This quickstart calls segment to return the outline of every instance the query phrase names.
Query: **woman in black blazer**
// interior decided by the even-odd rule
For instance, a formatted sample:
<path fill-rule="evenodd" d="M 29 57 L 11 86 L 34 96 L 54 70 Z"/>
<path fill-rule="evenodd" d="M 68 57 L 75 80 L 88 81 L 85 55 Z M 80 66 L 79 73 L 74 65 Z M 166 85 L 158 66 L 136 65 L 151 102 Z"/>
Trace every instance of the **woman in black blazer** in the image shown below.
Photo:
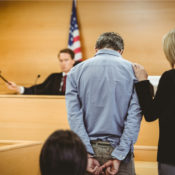
<path fill-rule="evenodd" d="M 159 119 L 159 135 L 158 152 L 157 156 L 158 166 L 159 175 L 175 175 L 175 142 L 174 138 L 175 130 L 175 72 L 174 68 L 175 60 L 175 30 L 172 30 L 166 34 L 163 39 L 163 47 L 165 55 L 170 64 L 172 69 L 167 71 L 163 73 L 160 79 L 155 97 L 153 99 L 150 87 L 150 83 L 147 79 L 147 73 L 141 65 L 135 64 L 133 66 L 136 76 L 139 81 L 135 85 L 139 100 L 144 116 L 146 121 L 150 122 Z"/>

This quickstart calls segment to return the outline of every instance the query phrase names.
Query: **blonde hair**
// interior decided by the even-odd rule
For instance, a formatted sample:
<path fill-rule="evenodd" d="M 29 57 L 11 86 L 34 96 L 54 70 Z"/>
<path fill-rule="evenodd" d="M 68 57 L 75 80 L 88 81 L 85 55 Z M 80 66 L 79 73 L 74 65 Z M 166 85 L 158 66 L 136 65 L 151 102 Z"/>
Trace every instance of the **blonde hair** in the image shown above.
<path fill-rule="evenodd" d="M 163 40 L 163 47 L 164 53 L 172 68 L 174 68 L 175 60 L 175 29 L 172 30 L 168 32 L 168 33 L 164 35 Z"/>

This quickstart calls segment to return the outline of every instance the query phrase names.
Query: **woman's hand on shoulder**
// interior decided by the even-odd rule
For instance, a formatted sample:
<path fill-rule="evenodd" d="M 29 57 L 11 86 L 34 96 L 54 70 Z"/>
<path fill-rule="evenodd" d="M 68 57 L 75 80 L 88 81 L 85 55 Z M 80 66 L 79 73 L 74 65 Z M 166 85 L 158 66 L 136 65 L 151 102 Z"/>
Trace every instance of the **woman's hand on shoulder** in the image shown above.
<path fill-rule="evenodd" d="M 135 63 L 133 63 L 133 69 L 136 77 L 138 81 L 142 81 L 147 80 L 148 76 L 147 72 L 146 71 L 142 65 Z"/>

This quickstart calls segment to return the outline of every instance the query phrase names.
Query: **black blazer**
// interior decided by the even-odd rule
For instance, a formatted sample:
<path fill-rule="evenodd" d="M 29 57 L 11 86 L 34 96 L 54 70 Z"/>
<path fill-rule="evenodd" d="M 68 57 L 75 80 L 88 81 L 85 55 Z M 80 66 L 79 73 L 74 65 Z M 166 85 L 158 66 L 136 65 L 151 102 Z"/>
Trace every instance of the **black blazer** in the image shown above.
<path fill-rule="evenodd" d="M 66 93 L 62 92 L 62 88 L 59 86 L 61 86 L 62 76 L 63 78 L 62 73 L 54 73 L 50 75 L 49 75 L 46 80 L 42 83 L 37 85 L 32 86 L 28 88 L 25 87 L 24 94 L 29 94 L 46 95 L 66 95 L 64 94 Z"/>
<path fill-rule="evenodd" d="M 158 149 L 157 160 L 162 163 L 165 163 L 175 165 L 175 112 L 175 69 L 167 71 L 161 76 L 159 83 L 156 94 L 154 100 L 152 97 L 150 90 L 150 84 L 148 80 L 139 82 L 135 84 L 136 89 L 141 107 L 144 115 L 145 119 L 150 122 L 159 119 L 159 138 Z"/>

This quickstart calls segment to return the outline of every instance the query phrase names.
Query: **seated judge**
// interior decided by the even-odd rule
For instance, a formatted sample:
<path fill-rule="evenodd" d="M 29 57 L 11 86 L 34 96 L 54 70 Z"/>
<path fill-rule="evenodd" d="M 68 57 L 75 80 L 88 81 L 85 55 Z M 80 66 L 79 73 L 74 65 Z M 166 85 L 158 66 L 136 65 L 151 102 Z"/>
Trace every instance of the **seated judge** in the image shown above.
<path fill-rule="evenodd" d="M 28 94 L 47 95 L 65 95 L 66 81 L 67 73 L 70 71 L 74 64 L 75 63 L 74 58 L 74 53 L 71 49 L 68 48 L 60 50 L 58 57 L 58 58 L 62 72 L 58 73 L 53 73 L 49 75 L 43 83 L 29 87 L 26 87 L 20 86 L 13 82 L 10 82 L 10 86 L 8 83 L 7 85 L 9 89 L 14 90 L 18 93 L 21 94 Z"/>

